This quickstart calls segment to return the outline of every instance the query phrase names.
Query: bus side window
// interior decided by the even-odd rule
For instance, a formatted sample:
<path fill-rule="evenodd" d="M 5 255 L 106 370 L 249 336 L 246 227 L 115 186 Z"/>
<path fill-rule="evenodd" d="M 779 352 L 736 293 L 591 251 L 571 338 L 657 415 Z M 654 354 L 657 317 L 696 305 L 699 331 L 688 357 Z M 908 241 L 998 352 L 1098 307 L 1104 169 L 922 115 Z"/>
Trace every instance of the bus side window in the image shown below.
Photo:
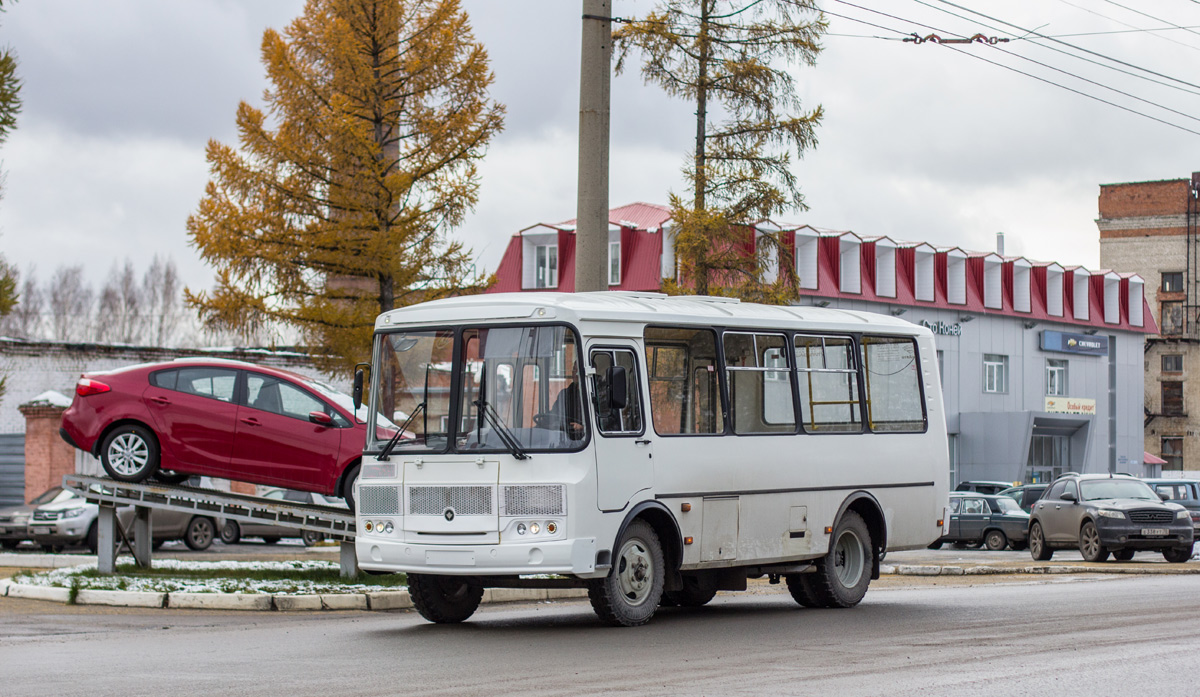
<path fill-rule="evenodd" d="M 909 337 L 863 336 L 862 341 L 862 356 L 866 385 L 868 424 L 871 430 L 877 432 L 923 432 L 926 426 L 926 415 L 920 387 L 920 367 L 918 361 L 915 341 Z"/>
<path fill-rule="evenodd" d="M 726 332 L 723 337 L 727 381 L 729 386 L 730 406 L 734 432 L 740 434 L 771 433 L 795 433 L 795 416 L 786 356 L 786 336 L 779 334 L 756 334 L 741 332 Z"/>
<path fill-rule="evenodd" d="M 724 416 L 717 365 L 716 338 L 714 331 L 704 329 L 647 327 L 645 331 L 647 365 L 650 372 L 649 377 L 652 422 L 658 435 L 701 434 L 724 434 Z"/>
<path fill-rule="evenodd" d="M 641 434 L 643 429 L 640 400 L 641 396 L 636 357 L 633 351 L 622 349 L 598 349 L 591 352 L 591 362 L 596 371 L 593 394 L 593 405 L 596 409 L 599 429 L 602 434 Z M 605 381 L 608 369 L 614 365 L 625 368 L 627 402 L 625 407 L 620 409 L 610 408 L 606 414 L 601 412 L 596 397 L 609 388 Z"/>
<path fill-rule="evenodd" d="M 859 397 L 859 379 L 854 361 L 853 340 L 847 337 L 796 335 L 794 343 L 801 409 L 801 420 L 806 431 L 818 433 L 838 432 L 843 433 L 858 433 L 862 431 Z"/>

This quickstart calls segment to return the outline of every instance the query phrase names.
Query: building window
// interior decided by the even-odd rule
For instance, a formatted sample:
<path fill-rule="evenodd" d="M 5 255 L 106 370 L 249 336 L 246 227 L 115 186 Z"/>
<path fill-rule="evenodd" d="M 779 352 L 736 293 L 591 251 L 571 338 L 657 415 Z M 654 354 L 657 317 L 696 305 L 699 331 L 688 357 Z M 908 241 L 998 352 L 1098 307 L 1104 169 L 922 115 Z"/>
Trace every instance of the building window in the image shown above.
<path fill-rule="evenodd" d="M 1047 396 L 1066 396 L 1067 390 L 1068 361 L 1064 359 L 1047 359 L 1046 366 L 1046 392 Z"/>
<path fill-rule="evenodd" d="M 939 384 L 944 387 L 944 350 L 937 350 L 936 352 L 939 375 Z"/>
<path fill-rule="evenodd" d="M 557 263 L 557 245 L 537 245 L 535 249 L 535 288 L 557 288 L 558 284 Z"/>
<path fill-rule="evenodd" d="M 1183 292 L 1183 272 L 1164 272 L 1162 275 L 1162 286 L 1161 290 L 1164 292 Z"/>
<path fill-rule="evenodd" d="M 1164 355 L 1161 357 L 1162 361 L 1162 373 L 1182 373 L 1183 369 L 1183 355 Z"/>
<path fill-rule="evenodd" d="M 1179 301 L 1160 302 L 1160 311 L 1161 325 L 1160 330 L 1162 335 L 1178 335 L 1183 333 L 1184 327 L 1184 321 L 1183 302 Z"/>
<path fill-rule="evenodd" d="M 1008 356 L 993 354 L 984 354 L 983 362 L 984 372 L 984 393 L 1008 393 Z"/>
<path fill-rule="evenodd" d="M 1161 437 L 1161 458 L 1167 461 L 1163 466 L 1164 470 L 1183 470 L 1183 437 Z"/>
<path fill-rule="evenodd" d="M 621 282 L 621 245 L 620 241 L 614 241 L 609 243 L 609 276 L 608 281 L 609 285 L 619 285 Z"/>
<path fill-rule="evenodd" d="M 1183 395 L 1183 382 L 1164 382 L 1161 383 L 1162 395 L 1162 414 L 1165 416 L 1180 416 L 1184 415 Z"/>

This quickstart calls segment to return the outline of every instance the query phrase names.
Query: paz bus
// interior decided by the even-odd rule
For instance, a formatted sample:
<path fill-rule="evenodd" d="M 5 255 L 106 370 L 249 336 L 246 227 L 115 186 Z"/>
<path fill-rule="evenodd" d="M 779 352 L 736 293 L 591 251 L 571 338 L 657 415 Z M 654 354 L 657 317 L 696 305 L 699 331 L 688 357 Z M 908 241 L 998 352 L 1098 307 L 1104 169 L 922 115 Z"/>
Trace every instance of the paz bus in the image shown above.
<path fill-rule="evenodd" d="M 810 307 L 757 305 L 724 298 L 619 292 L 486 294 L 439 300 L 396 309 L 377 318 L 371 367 L 356 371 L 354 395 L 359 404 L 369 373 L 369 431 L 357 486 L 356 553 L 359 567 L 370 572 L 405 572 L 413 604 L 424 618 L 443 624 L 470 618 L 488 587 L 586 587 L 594 611 L 607 623 L 630 627 L 648 622 L 660 605 L 702 606 L 720 590 L 744 590 L 750 577 L 782 581 L 798 604 L 811 607 L 853 607 L 861 601 L 886 551 L 923 548 L 941 536 L 948 491 L 947 439 L 934 342 L 928 329 L 885 315 Z"/>

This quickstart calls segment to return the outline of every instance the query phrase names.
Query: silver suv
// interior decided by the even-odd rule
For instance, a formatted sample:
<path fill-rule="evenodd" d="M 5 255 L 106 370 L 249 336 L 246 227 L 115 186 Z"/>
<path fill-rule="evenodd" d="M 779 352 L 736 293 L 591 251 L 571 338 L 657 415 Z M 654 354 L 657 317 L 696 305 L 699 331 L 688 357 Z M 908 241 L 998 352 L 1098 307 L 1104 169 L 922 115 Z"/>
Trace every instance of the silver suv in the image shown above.
<path fill-rule="evenodd" d="M 1055 549 L 1078 549 L 1086 561 L 1103 562 L 1111 553 L 1116 560 L 1127 561 L 1139 550 L 1160 551 L 1169 562 L 1181 563 L 1189 560 L 1193 550 L 1193 527 L 1189 511 L 1181 505 L 1165 502 L 1143 481 L 1130 476 L 1071 473 L 1058 478 L 1033 506 L 1029 526 L 1029 549 L 1034 560 L 1045 561 L 1051 558 Z"/>
<path fill-rule="evenodd" d="M 53 500 L 35 508 L 29 520 L 27 537 L 47 551 L 57 552 L 68 546 L 85 546 L 94 554 L 98 549 L 97 521 L 100 507 L 69 490 L 62 490 Z M 218 528 L 214 518 L 169 510 L 153 510 L 152 515 L 152 528 L 153 546 L 157 547 L 169 540 L 182 539 L 190 549 L 200 551 L 208 548 L 216 537 Z M 131 507 L 122 507 L 117 511 L 118 522 L 124 530 L 131 530 L 135 510 Z"/>

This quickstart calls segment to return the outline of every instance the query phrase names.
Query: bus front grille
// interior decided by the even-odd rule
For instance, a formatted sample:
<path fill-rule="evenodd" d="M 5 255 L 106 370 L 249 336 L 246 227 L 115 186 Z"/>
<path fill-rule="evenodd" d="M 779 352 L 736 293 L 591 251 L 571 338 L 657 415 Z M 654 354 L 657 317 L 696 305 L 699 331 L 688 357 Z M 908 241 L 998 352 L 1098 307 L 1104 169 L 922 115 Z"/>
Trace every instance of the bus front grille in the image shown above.
<path fill-rule="evenodd" d="M 360 485 L 358 505 L 359 511 L 362 515 L 400 515 L 399 488 L 395 486 L 364 486 Z"/>
<path fill-rule="evenodd" d="M 556 516 L 565 514 L 565 488 L 561 485 L 511 485 L 502 487 L 500 506 L 502 516 Z"/>
<path fill-rule="evenodd" d="M 408 490 L 408 514 L 413 515 L 443 515 L 448 508 L 457 515 L 491 515 L 493 511 L 492 500 L 492 486 L 410 486 Z"/>

